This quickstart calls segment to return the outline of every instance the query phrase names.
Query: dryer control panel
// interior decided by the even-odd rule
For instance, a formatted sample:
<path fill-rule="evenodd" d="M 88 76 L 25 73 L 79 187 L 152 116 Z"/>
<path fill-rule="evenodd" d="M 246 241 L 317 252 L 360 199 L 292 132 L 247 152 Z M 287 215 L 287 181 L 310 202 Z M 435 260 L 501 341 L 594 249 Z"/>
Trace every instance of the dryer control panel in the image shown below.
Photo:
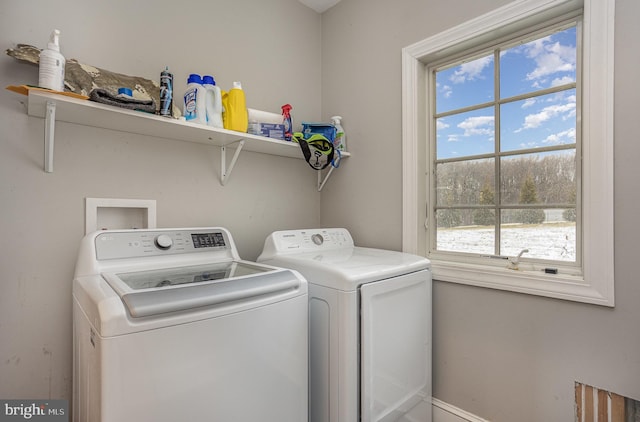
<path fill-rule="evenodd" d="M 278 231 L 273 233 L 266 239 L 263 254 L 269 254 L 293 252 L 318 251 L 354 247 L 354 242 L 348 230 L 341 228 L 331 228 L 327 229 L 314 229 L 296 230 Z"/>

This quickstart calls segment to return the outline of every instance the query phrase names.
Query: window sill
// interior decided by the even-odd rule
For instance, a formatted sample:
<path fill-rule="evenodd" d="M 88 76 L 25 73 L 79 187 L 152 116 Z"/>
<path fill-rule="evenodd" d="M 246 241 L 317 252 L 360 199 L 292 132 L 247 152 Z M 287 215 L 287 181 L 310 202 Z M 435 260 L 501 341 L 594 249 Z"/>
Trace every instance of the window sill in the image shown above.
<path fill-rule="evenodd" d="M 609 306 L 613 306 L 609 298 L 587 282 L 583 276 L 579 276 L 567 274 L 545 274 L 539 270 L 514 270 L 503 267 L 498 267 L 441 260 L 431 258 L 433 278 L 435 280 L 495 289 L 566 300 Z M 526 269 L 526 264 L 521 265 Z"/>

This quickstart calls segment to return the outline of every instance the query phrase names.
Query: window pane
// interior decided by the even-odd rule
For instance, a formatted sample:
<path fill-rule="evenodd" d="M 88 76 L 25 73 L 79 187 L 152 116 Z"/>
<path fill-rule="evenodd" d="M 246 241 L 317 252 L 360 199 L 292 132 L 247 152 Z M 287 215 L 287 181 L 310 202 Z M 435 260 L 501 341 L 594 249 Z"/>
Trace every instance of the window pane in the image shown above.
<path fill-rule="evenodd" d="M 460 209 L 437 210 L 436 217 L 438 227 L 437 234 L 437 244 L 436 246 L 439 251 L 448 251 L 494 255 L 495 234 L 495 230 L 493 226 L 477 226 L 469 225 L 468 222 L 473 220 L 473 214 L 480 210 Z M 492 214 L 494 210 L 486 210 Z"/>
<path fill-rule="evenodd" d="M 552 87 L 571 83 L 576 81 L 576 30 L 575 26 L 568 29 L 510 48 L 501 51 L 500 60 L 500 82 L 501 98 L 507 98 Z"/>
<path fill-rule="evenodd" d="M 507 256 L 516 256 L 524 249 L 530 250 L 522 257 L 550 260 L 568 261 L 575 262 L 576 258 L 576 234 L 575 209 L 511 209 L 502 211 L 501 240 L 500 254 Z"/>
<path fill-rule="evenodd" d="M 545 147 L 568 144 L 574 144 L 576 140 L 576 93 L 574 88 L 565 91 L 508 103 L 501 105 L 501 122 L 500 137 L 501 151 L 511 151 L 523 149 Z"/>
<path fill-rule="evenodd" d="M 436 113 L 441 113 L 474 105 L 486 103 L 494 100 L 494 64 L 493 53 L 484 57 L 467 62 L 460 65 L 436 72 Z"/>
<path fill-rule="evenodd" d="M 437 250 L 480 255 L 499 255 L 516 256 L 524 249 L 530 249 L 523 258 L 576 262 L 576 229 L 578 173 L 577 152 L 578 93 L 576 52 L 578 27 L 574 24 L 567 29 L 566 23 L 563 28 L 522 38 L 517 46 L 512 42 L 495 47 L 495 51 L 478 59 L 478 55 L 468 56 L 465 63 L 456 62 L 433 70 L 435 110 L 432 115 L 435 138 L 430 142 L 435 151 L 433 165 L 435 203 L 433 207 L 436 226 L 434 242 Z"/>
<path fill-rule="evenodd" d="M 441 159 L 461 157 L 482 154 L 491 153 L 495 151 L 495 129 L 493 108 L 491 107 L 439 118 L 436 119 L 437 151 L 437 159 Z"/>
<path fill-rule="evenodd" d="M 443 163 L 437 164 L 436 169 L 436 202 L 437 206 L 473 205 L 494 205 L 494 189 L 495 159 L 482 159 L 477 160 Z"/>
<path fill-rule="evenodd" d="M 501 159 L 501 201 L 502 205 L 527 204 L 576 204 L 576 172 L 575 149 L 505 157 Z"/>

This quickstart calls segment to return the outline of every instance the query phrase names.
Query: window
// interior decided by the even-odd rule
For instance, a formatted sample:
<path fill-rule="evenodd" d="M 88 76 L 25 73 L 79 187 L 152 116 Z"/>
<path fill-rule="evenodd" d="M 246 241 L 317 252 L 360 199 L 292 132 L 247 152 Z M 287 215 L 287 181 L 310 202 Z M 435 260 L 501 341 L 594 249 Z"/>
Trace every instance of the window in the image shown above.
<path fill-rule="evenodd" d="M 613 128 L 613 0 L 534 0 L 512 3 L 462 25 L 403 49 L 403 201 L 403 246 L 406 251 L 427 255 L 432 261 L 435 279 L 613 306 Z"/>
<path fill-rule="evenodd" d="M 489 258 L 515 257 L 523 252 L 523 262 L 533 258 L 537 264 L 557 270 L 558 263 L 578 263 L 580 254 L 575 234 L 580 232 L 577 218 L 580 201 L 578 186 L 579 167 L 576 163 L 576 152 L 579 142 L 576 129 L 579 118 L 577 110 L 577 21 L 507 42 L 480 55 L 475 54 L 443 65 L 429 66 L 429 86 L 433 102 L 431 131 L 428 136 L 431 145 L 430 176 L 430 254 L 454 252 Z M 521 266 L 513 260 L 508 264 L 513 268 Z"/>

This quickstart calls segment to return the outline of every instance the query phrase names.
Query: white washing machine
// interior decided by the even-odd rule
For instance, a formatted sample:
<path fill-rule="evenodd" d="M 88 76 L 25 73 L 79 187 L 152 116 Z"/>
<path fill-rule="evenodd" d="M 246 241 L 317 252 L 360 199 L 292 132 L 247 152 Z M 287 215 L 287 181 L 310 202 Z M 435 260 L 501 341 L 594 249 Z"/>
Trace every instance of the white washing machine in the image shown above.
<path fill-rule="evenodd" d="M 274 232 L 266 239 L 263 251 L 257 261 L 299 271 L 309 282 L 310 342 L 310 422 L 431 421 L 431 278 L 430 263 L 426 258 L 404 253 L 355 246 L 352 237 L 345 228 L 295 230 Z"/>
<path fill-rule="evenodd" d="M 224 228 L 196 228 L 110 231 L 97 232 L 86 236 L 81 243 L 73 287 L 74 356 L 73 377 L 73 422 L 173 422 L 177 421 L 294 422 L 308 421 L 308 291 L 306 281 L 297 272 L 240 260 L 231 236 Z"/>

